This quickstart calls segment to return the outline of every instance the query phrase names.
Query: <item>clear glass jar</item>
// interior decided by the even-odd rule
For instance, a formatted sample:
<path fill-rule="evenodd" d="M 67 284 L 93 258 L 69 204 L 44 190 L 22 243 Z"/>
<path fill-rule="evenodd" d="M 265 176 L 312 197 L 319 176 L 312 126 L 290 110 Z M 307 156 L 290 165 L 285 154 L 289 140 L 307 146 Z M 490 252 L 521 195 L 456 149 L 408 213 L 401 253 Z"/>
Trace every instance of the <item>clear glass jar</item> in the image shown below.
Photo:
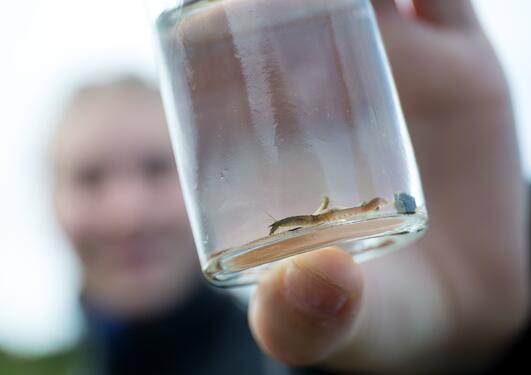
<path fill-rule="evenodd" d="M 211 282 L 220 286 L 242 285 L 255 281 L 257 274 L 271 263 L 290 256 L 331 245 L 338 245 L 351 252 L 357 261 L 364 261 L 409 243 L 426 229 L 427 212 L 413 151 L 370 0 L 182 0 L 154 2 L 158 8 L 155 24 L 160 47 L 161 87 L 188 213 L 204 273 Z"/>

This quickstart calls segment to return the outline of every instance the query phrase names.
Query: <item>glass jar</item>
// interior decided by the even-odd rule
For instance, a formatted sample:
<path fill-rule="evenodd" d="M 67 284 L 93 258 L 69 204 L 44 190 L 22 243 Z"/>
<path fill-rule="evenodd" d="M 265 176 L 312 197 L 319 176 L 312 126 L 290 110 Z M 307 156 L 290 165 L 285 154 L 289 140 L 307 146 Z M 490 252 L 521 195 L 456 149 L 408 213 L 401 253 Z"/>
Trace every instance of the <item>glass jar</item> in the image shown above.
<path fill-rule="evenodd" d="M 157 7 L 155 25 L 160 48 L 160 75 L 163 98 L 187 209 L 204 274 L 213 283 L 222 287 L 252 283 L 263 269 L 284 258 L 335 244 L 349 251 L 357 261 L 364 261 L 409 243 L 427 228 L 427 212 L 414 154 L 370 0 L 182 0 L 149 2 Z"/>

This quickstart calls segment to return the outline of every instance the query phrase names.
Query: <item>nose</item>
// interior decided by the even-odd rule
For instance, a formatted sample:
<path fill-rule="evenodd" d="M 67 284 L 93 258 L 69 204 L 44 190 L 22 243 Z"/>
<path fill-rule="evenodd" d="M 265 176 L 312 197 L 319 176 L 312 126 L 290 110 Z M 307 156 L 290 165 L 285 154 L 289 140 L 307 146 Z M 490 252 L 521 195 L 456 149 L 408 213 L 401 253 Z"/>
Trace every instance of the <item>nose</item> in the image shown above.
<path fill-rule="evenodd" d="M 125 237 L 131 236 L 136 234 L 146 227 L 148 219 L 148 192 L 141 179 L 133 177 L 124 177 L 116 179 L 108 184 L 100 208 L 101 209 L 100 222 L 106 232 L 114 236 Z"/>

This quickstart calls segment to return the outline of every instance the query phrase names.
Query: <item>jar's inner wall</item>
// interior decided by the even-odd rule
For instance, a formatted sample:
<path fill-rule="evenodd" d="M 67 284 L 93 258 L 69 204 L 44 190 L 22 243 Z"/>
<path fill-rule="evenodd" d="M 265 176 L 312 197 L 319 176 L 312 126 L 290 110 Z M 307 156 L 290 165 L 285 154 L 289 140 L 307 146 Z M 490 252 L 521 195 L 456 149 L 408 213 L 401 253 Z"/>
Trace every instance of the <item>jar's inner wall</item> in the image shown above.
<path fill-rule="evenodd" d="M 164 99 L 188 211 L 202 264 L 207 273 L 240 272 L 292 254 L 331 244 L 351 244 L 356 240 L 415 232 L 424 229 L 426 218 L 424 201 L 411 145 L 400 109 L 370 3 L 366 0 L 283 0 L 201 0 L 164 12 L 157 20 L 164 66 L 162 77 Z M 258 261 L 234 263 L 234 258 L 266 249 L 268 244 L 277 246 Z M 354 252 L 374 251 L 401 241 L 383 242 L 359 247 Z M 371 220 L 379 228 L 367 234 L 351 225 Z M 380 229 L 374 220 L 400 219 L 393 225 L 382 224 Z M 303 240 L 301 246 L 294 246 L 293 239 Z M 381 203 L 369 207 L 369 203 L 379 198 Z M 333 228 L 349 224 L 339 230 Z M 279 224 L 272 233 L 274 223 Z"/>

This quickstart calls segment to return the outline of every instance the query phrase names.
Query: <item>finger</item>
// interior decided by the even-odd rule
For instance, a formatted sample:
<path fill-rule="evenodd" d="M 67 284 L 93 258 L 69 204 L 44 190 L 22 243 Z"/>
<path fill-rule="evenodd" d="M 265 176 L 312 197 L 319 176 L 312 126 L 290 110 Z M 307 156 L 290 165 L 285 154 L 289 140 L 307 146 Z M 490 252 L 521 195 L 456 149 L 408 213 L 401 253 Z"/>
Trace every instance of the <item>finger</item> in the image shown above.
<path fill-rule="evenodd" d="M 375 10 L 378 14 L 389 13 L 394 13 L 398 14 L 398 8 L 396 3 L 395 0 L 372 0 L 372 3 Z"/>
<path fill-rule="evenodd" d="M 322 361 L 339 349 L 347 339 L 354 322 L 361 297 L 362 284 L 360 271 L 349 254 L 337 248 L 328 248 L 298 256 L 274 269 L 266 275 L 260 284 L 250 306 L 249 317 L 253 335 L 264 351 L 274 358 L 292 366 L 305 366 L 315 364 Z"/>
<path fill-rule="evenodd" d="M 472 4 L 470 0 L 413 0 L 413 4 L 415 11 L 418 16 L 427 20 L 441 25 L 455 27 L 466 27 L 478 25 L 477 18 Z"/>

